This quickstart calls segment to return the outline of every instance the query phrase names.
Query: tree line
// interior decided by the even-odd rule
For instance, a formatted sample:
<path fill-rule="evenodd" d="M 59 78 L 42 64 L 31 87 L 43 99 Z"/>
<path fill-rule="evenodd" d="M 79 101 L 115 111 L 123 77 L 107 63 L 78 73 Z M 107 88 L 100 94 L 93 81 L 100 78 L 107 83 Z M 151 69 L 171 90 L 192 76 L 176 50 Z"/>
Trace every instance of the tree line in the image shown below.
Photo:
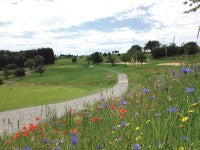
<path fill-rule="evenodd" d="M 44 65 L 53 64 L 54 64 L 55 60 L 54 53 L 52 48 L 38 48 L 40 49 L 26 50 L 27 51 L 12 52 L 8 50 L 0 50 L 0 70 L 6 66 L 7 65 L 11 64 L 15 64 L 19 67 L 23 68 L 26 60 L 30 59 L 34 59 L 34 57 L 39 56 L 43 57 Z"/>

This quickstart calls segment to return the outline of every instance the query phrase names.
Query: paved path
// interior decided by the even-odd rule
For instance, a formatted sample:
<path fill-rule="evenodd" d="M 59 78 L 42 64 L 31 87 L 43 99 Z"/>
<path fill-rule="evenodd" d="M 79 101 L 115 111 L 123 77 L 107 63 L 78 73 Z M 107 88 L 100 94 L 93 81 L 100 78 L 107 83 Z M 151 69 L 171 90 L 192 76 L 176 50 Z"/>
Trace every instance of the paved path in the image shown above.
<path fill-rule="evenodd" d="M 47 106 L 39 106 L 26 108 L 15 110 L 0 112 L 0 132 L 5 131 L 9 132 L 7 133 L 12 133 L 17 131 L 19 127 L 20 130 L 22 126 L 27 125 L 30 123 L 34 123 L 35 116 L 40 116 L 43 121 L 46 117 L 46 114 L 49 114 L 49 112 L 55 112 L 59 118 L 60 117 L 63 116 L 66 112 L 67 109 L 72 109 L 76 110 L 78 109 L 82 109 L 86 107 L 86 105 L 90 105 L 93 104 L 100 99 L 100 93 L 97 93 L 92 95 L 80 98 L 75 99 L 68 101 L 55 104 L 51 104 Z M 102 91 L 103 95 L 104 98 L 107 99 L 115 97 L 119 97 L 123 95 L 127 90 L 128 86 L 128 82 L 127 75 L 125 74 L 119 74 L 118 77 L 118 81 L 116 85 L 115 86 L 104 91 Z"/>

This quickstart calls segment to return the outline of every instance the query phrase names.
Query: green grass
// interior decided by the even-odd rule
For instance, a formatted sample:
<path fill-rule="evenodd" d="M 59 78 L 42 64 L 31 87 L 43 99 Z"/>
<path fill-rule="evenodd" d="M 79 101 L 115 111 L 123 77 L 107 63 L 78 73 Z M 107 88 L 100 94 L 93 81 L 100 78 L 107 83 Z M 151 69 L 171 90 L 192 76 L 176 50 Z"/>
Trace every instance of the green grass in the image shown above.
<path fill-rule="evenodd" d="M 90 67 L 82 62 L 74 64 L 66 60 L 58 60 L 55 65 L 50 65 L 46 67 L 46 71 L 42 77 L 38 74 L 33 72 L 31 76 L 22 77 L 24 78 L 11 79 L 4 85 L 0 87 L 0 111 L 3 111 L 13 109 L 26 107 L 30 106 L 34 106 L 59 102 L 88 95 L 103 89 L 113 86 L 117 81 L 117 73 L 110 70 L 104 70 L 98 66 Z M 112 75 L 114 79 L 110 80 L 107 77 L 108 75 Z"/>
<path fill-rule="evenodd" d="M 95 106 L 78 112 L 70 111 L 64 116 L 60 118 L 53 117 L 45 122 L 38 122 L 33 132 L 31 126 L 27 126 L 28 129 L 10 136 L 5 134 L 0 140 L 1 149 L 17 148 L 22 149 L 26 147 L 33 149 L 50 149 L 57 148 L 73 150 L 74 149 L 87 149 L 94 150 L 98 147 L 102 147 L 102 149 L 113 150 L 134 149 L 134 147 L 137 143 L 143 150 L 155 150 L 159 149 L 166 150 L 198 150 L 200 146 L 200 125 L 200 101 L 199 97 L 200 93 L 200 69 L 194 68 L 194 66 L 187 66 L 188 68 L 192 68 L 192 72 L 186 74 L 182 72 L 180 67 L 158 66 L 154 63 L 130 68 L 119 65 L 111 68 L 109 65 L 98 66 L 105 70 L 111 70 L 118 72 L 123 72 L 127 73 L 130 79 L 129 81 L 131 84 L 130 92 L 126 93 L 122 99 L 117 99 L 100 102 L 97 102 Z M 194 91 L 189 93 L 185 90 L 188 88 L 194 88 Z M 71 138 L 78 140 L 77 143 L 73 143 Z M 172 107 L 174 108 L 174 113 L 168 110 Z M 172 69 L 176 70 L 175 75 L 171 73 Z M 143 89 L 149 89 L 149 92 L 145 93 Z M 62 141 L 59 145 L 57 141 Z M 121 113 L 123 109 L 125 113 Z M 122 102 L 127 104 L 121 104 Z"/>

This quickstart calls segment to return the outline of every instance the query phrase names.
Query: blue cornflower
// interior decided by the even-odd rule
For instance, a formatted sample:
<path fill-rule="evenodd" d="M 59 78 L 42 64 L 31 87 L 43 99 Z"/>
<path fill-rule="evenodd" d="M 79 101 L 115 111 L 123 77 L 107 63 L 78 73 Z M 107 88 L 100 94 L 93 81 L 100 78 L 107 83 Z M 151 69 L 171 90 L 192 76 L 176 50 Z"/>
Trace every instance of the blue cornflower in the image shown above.
<path fill-rule="evenodd" d="M 189 139 L 187 136 L 183 135 L 182 138 L 183 141 L 188 141 Z"/>
<path fill-rule="evenodd" d="M 154 144 L 159 148 L 161 148 L 161 144 L 162 146 L 161 141 L 160 143 L 159 141 Z"/>
<path fill-rule="evenodd" d="M 118 102 L 120 103 L 118 104 L 122 105 L 126 105 L 127 103 L 127 101 L 122 100 Z"/>
<path fill-rule="evenodd" d="M 155 95 L 151 95 L 150 97 L 151 99 L 155 99 L 157 97 Z"/>
<path fill-rule="evenodd" d="M 124 127 L 127 123 L 128 122 L 123 122 L 119 125 L 122 127 Z"/>
<path fill-rule="evenodd" d="M 186 88 L 186 92 L 188 93 L 192 93 L 196 90 L 193 88 Z"/>
<path fill-rule="evenodd" d="M 101 101 L 104 101 L 105 99 L 102 95 L 100 98 Z"/>
<path fill-rule="evenodd" d="M 96 147 L 97 149 L 101 149 L 104 148 L 100 145 L 97 145 Z"/>
<path fill-rule="evenodd" d="M 176 70 L 172 70 L 171 73 L 172 74 L 176 74 Z"/>
<path fill-rule="evenodd" d="M 151 91 L 149 89 L 145 89 L 143 90 L 145 93 L 149 93 Z"/>
<path fill-rule="evenodd" d="M 42 142 L 42 143 L 47 144 L 48 142 L 48 140 L 47 139 L 43 139 Z"/>
<path fill-rule="evenodd" d="M 104 107 L 104 108 L 108 108 L 109 106 L 109 104 L 105 104 Z"/>
<path fill-rule="evenodd" d="M 71 132 L 71 135 L 74 137 L 78 138 L 78 136 L 76 132 Z"/>
<path fill-rule="evenodd" d="M 168 112 L 177 112 L 178 110 L 178 108 L 173 107 L 169 107 L 168 110 Z"/>
<path fill-rule="evenodd" d="M 181 72 L 186 73 L 184 74 L 192 72 L 192 69 L 190 68 L 186 68 L 182 67 L 181 70 Z"/>
<path fill-rule="evenodd" d="M 133 146 L 133 150 L 140 150 L 141 149 L 141 145 L 139 144 L 134 144 Z"/>
<path fill-rule="evenodd" d="M 156 113 L 155 115 L 156 117 L 160 117 L 161 115 L 161 113 Z"/>
<path fill-rule="evenodd" d="M 71 137 L 70 139 L 72 144 L 74 145 L 78 144 L 78 138 L 74 137 Z"/>
<path fill-rule="evenodd" d="M 31 150 L 31 148 L 29 147 L 24 147 L 23 150 Z"/>

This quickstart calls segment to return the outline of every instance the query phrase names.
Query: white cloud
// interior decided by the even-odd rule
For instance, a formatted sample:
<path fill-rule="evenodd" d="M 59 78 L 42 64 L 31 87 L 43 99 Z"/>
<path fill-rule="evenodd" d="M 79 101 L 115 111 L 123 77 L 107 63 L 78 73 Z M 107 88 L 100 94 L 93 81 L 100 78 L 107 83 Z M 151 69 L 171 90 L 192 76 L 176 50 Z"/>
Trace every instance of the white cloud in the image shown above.
<path fill-rule="evenodd" d="M 128 49 L 131 45 L 139 43 L 144 43 L 150 40 L 159 40 L 165 43 L 171 42 L 174 36 L 176 36 L 176 42 L 180 44 L 187 41 L 196 40 L 197 28 L 200 24 L 199 11 L 191 14 L 182 14 L 189 7 L 182 5 L 182 0 L 178 1 L 166 0 L 154 0 L 150 1 L 146 0 L 97 0 L 37 0 L 0 0 L 0 22 L 9 22 L 9 25 L 0 26 L 0 49 L 7 49 L 16 50 L 50 46 L 58 53 L 89 54 L 93 50 L 110 50 L 115 49 L 124 51 Z M 72 31 L 58 32 L 52 32 L 49 30 L 60 28 L 67 28 L 71 26 L 78 26 L 82 23 L 108 17 L 115 17 L 115 23 L 127 19 L 139 17 L 151 26 L 148 31 L 139 31 L 131 29 L 128 25 L 124 27 L 115 29 L 108 32 L 93 30 L 87 30 L 83 29 L 79 32 Z M 30 38 L 25 37 L 24 34 L 30 31 L 34 33 Z M 148 9 L 142 9 L 142 7 L 148 7 Z M 58 38 L 60 37 L 66 37 L 64 38 Z"/>

